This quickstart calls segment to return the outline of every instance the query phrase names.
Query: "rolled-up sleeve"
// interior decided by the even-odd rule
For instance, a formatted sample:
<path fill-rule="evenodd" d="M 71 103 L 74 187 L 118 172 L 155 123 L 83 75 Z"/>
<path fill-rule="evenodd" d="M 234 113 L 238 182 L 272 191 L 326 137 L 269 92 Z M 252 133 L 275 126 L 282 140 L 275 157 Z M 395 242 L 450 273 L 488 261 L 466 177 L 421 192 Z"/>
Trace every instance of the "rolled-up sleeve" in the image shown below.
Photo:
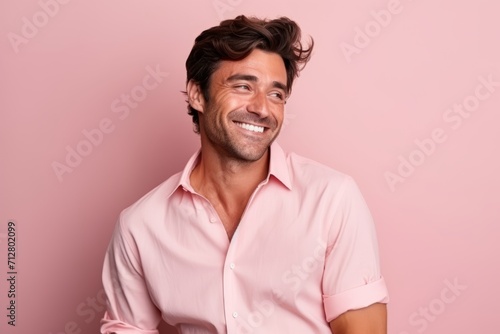
<path fill-rule="evenodd" d="M 378 302 L 383 303 L 388 303 L 388 294 L 385 282 L 380 270 L 378 247 L 375 228 L 371 214 L 356 184 L 351 178 L 347 178 L 334 200 L 335 212 L 334 218 L 330 229 L 322 287 L 323 291 L 323 300 L 326 318 L 328 323 L 346 311 L 362 308 Z"/>
<path fill-rule="evenodd" d="M 107 309 L 101 322 L 101 333 L 106 334 L 114 333 L 119 334 L 125 333 L 144 334 L 159 334 L 157 327 L 161 319 L 160 312 L 151 300 L 143 274 L 136 243 L 130 232 L 123 223 L 123 212 L 116 226 L 106 254 L 103 269 L 103 283 L 107 299 Z"/>

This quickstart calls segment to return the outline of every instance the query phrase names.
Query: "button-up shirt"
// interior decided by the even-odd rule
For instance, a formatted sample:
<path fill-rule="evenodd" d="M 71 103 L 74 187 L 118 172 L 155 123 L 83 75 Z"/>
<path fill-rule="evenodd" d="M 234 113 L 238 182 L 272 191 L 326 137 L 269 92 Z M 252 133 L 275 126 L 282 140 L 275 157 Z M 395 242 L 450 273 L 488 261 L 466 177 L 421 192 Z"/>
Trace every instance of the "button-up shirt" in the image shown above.
<path fill-rule="evenodd" d="M 183 171 L 171 177 L 121 213 L 106 255 L 103 272 L 103 282 L 108 301 L 107 310 L 101 322 L 101 333 L 133 333 L 154 334 L 161 319 L 186 334 L 225 333 L 331 333 L 329 322 L 344 312 L 388 300 L 387 289 L 380 271 L 376 233 L 369 210 L 357 186 L 351 177 L 316 162 L 292 153 L 286 154 L 276 142 L 270 148 L 269 174 L 257 187 L 248 202 L 231 241 L 216 211 L 209 201 L 190 186 L 190 175 L 200 158 L 200 151 L 193 155 Z"/>

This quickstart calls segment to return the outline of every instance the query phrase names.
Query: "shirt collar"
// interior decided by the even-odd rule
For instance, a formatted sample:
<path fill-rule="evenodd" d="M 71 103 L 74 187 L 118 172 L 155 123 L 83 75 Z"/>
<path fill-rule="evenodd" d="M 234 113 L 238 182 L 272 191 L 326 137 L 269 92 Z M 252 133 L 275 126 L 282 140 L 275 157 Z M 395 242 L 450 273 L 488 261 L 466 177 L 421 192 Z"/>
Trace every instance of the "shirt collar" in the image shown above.
<path fill-rule="evenodd" d="M 270 163 L 269 172 L 267 178 L 268 181 L 271 174 L 272 175 L 285 186 L 289 189 L 292 190 L 292 185 L 290 173 L 287 162 L 287 158 L 285 153 L 281 147 L 277 142 L 273 142 L 270 148 Z"/>
<path fill-rule="evenodd" d="M 273 142 L 270 148 L 270 165 L 268 174 L 263 184 L 268 183 L 271 175 L 279 181 L 290 190 L 292 187 L 290 174 L 288 168 L 286 154 L 277 142 Z M 197 164 L 200 158 L 201 152 L 201 147 L 191 156 L 181 174 L 177 184 L 169 195 L 169 198 L 172 193 L 180 187 L 191 192 L 195 192 L 190 183 L 190 174 Z"/>

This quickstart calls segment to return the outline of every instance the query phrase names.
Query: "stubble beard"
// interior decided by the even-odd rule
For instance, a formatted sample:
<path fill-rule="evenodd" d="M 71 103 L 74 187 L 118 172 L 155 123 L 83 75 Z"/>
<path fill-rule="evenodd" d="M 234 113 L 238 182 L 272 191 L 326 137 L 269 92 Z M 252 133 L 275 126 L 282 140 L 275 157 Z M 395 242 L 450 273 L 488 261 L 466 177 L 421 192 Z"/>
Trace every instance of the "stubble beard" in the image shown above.
<path fill-rule="evenodd" d="M 242 142 L 238 142 L 241 135 L 232 133 L 228 128 L 222 124 L 219 124 L 215 118 L 209 117 L 203 120 L 206 125 L 203 126 L 206 138 L 211 144 L 221 155 L 235 162 L 247 164 L 260 160 L 265 154 L 280 132 L 280 128 L 277 128 L 277 131 L 267 144 L 265 144 L 261 141 L 257 142 L 253 145 L 248 145 Z M 270 131 L 278 125 L 275 125 L 264 131 Z M 266 123 L 274 123 L 269 121 Z"/>

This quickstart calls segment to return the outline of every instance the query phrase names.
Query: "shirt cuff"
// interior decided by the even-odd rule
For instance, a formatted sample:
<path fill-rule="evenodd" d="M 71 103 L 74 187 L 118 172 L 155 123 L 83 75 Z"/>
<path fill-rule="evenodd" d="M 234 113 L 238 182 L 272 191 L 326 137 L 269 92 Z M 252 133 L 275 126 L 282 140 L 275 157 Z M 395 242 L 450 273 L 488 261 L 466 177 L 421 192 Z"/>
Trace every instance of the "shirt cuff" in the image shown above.
<path fill-rule="evenodd" d="M 156 329 L 151 330 L 143 329 L 138 328 L 118 320 L 113 320 L 109 319 L 107 312 L 104 317 L 101 321 L 101 334 L 110 334 L 114 333 L 119 334 L 159 334 L 159 331 Z"/>
<path fill-rule="evenodd" d="M 389 303 L 388 293 L 384 278 L 383 277 L 378 280 L 359 287 L 348 290 L 332 296 L 323 296 L 324 307 L 327 321 L 328 323 L 346 311 L 358 309 L 366 307 L 375 303 Z"/>

